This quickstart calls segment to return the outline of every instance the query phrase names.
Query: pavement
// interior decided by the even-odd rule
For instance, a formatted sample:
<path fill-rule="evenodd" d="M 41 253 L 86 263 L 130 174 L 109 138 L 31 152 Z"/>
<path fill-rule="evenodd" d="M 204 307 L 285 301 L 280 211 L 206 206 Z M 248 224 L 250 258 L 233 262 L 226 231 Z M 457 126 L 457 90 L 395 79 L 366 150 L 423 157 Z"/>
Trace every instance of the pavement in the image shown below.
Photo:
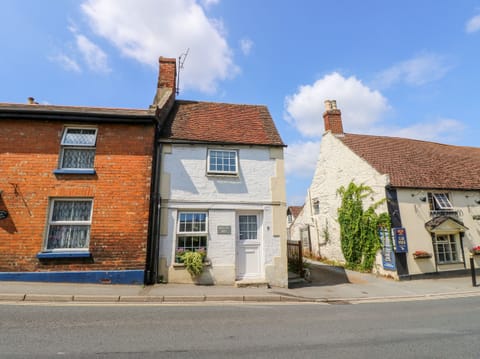
<path fill-rule="evenodd" d="M 158 284 L 150 286 L 132 285 L 26 282 L 0 282 L 0 303 L 22 302 L 27 303 L 109 303 L 133 303 L 140 304 L 230 302 L 235 303 L 282 302 L 287 303 L 298 302 L 340 304 L 391 301 L 422 300 L 480 296 L 480 286 L 473 287 L 471 276 L 451 277 L 434 277 L 427 279 L 418 279 L 398 281 L 368 273 L 360 273 L 322 264 L 317 261 L 310 264 L 311 277 L 309 282 L 293 275 L 289 275 L 289 288 L 271 287 L 241 287 L 216 285 L 210 286 L 187 284 Z"/>

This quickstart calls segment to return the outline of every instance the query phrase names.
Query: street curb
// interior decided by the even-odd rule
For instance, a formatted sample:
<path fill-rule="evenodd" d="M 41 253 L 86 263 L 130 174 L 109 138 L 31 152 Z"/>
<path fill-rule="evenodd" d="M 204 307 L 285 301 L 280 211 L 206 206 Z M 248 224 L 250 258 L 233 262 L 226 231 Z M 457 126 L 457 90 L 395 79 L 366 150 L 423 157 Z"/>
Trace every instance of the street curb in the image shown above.
<path fill-rule="evenodd" d="M 312 303 L 339 304 L 349 304 L 373 302 L 400 301 L 407 301 L 431 299 L 442 299 L 480 296 L 480 291 L 463 291 L 461 292 L 451 292 L 409 295 L 365 297 L 349 297 L 319 298 L 299 297 L 284 295 L 196 295 L 189 296 L 181 295 L 155 296 L 144 296 L 128 295 L 124 296 L 116 295 L 77 295 L 55 294 L 44 294 L 0 293 L 0 302 L 50 302 L 55 303 L 59 302 L 86 303 L 113 303 L 158 304 L 165 303 L 169 304 L 219 302 L 242 303 Z"/>
<path fill-rule="evenodd" d="M 24 301 L 26 296 L 25 294 L 0 294 L 0 301 Z"/>
<path fill-rule="evenodd" d="M 68 302 L 73 301 L 73 296 L 71 295 L 60 295 L 38 294 L 26 294 L 24 297 L 24 301 L 29 302 Z"/>

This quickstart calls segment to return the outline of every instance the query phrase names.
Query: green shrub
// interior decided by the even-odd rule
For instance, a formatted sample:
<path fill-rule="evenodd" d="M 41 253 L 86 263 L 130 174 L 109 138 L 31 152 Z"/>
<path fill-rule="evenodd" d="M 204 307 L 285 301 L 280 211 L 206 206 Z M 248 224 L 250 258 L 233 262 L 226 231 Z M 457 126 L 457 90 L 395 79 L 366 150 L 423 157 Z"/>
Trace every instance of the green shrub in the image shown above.
<path fill-rule="evenodd" d="M 192 277 L 196 277 L 202 274 L 204 269 L 203 264 L 204 255 L 202 253 L 198 252 L 186 251 L 182 256 L 183 263 L 188 272 L 190 273 Z"/>

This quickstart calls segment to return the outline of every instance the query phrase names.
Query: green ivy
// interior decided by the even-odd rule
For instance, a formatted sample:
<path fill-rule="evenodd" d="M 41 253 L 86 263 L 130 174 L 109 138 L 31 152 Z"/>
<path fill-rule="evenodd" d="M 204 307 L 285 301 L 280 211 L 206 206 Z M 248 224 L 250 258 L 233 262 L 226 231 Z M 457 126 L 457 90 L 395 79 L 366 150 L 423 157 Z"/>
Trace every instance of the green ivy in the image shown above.
<path fill-rule="evenodd" d="M 338 221 L 340 225 L 341 245 L 342 251 L 346 261 L 346 267 L 357 270 L 366 271 L 371 271 L 374 265 L 376 253 L 381 247 L 380 239 L 378 233 L 378 227 L 385 227 L 390 228 L 390 216 L 386 213 L 377 214 L 375 211 L 384 201 L 384 199 L 373 204 L 364 211 L 363 200 L 367 197 L 373 194 L 373 190 L 369 187 L 362 184 L 360 186 L 352 182 L 346 188 L 343 186 L 336 191 L 342 198 L 341 206 L 338 210 Z"/>

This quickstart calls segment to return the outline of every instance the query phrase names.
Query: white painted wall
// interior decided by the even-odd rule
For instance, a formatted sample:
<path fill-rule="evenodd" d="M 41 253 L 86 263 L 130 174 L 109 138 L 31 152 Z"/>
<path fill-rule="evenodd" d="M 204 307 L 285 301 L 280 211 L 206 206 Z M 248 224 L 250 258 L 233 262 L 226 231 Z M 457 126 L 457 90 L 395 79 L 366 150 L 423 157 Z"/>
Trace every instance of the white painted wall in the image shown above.
<path fill-rule="evenodd" d="M 239 175 L 234 177 L 229 176 L 207 175 L 207 146 L 197 145 L 172 145 L 164 154 L 162 158 L 163 173 L 170 178 L 170 187 L 168 195 L 163 194 L 162 202 L 168 209 L 167 222 L 168 234 L 161 237 L 161 263 L 167 268 L 163 270 L 169 282 L 190 282 L 191 280 L 187 272 L 172 265 L 174 261 L 175 240 L 177 212 L 181 210 L 192 210 L 207 211 L 209 229 L 207 255 L 212 264 L 204 278 L 205 283 L 209 281 L 213 284 L 233 284 L 235 280 L 236 246 L 237 231 L 236 220 L 239 212 L 250 211 L 260 214 L 262 229 L 262 266 L 264 273 L 261 279 L 280 286 L 286 286 L 288 279 L 286 268 L 284 275 L 272 269 L 279 257 L 284 256 L 281 252 L 281 241 L 287 240 L 273 234 L 274 217 L 273 219 L 274 206 L 271 186 L 272 178 L 277 177 L 278 159 L 272 157 L 269 147 L 252 146 L 221 147 L 221 148 L 238 150 Z M 231 226 L 232 234 L 217 234 L 217 228 L 219 226 Z"/>

